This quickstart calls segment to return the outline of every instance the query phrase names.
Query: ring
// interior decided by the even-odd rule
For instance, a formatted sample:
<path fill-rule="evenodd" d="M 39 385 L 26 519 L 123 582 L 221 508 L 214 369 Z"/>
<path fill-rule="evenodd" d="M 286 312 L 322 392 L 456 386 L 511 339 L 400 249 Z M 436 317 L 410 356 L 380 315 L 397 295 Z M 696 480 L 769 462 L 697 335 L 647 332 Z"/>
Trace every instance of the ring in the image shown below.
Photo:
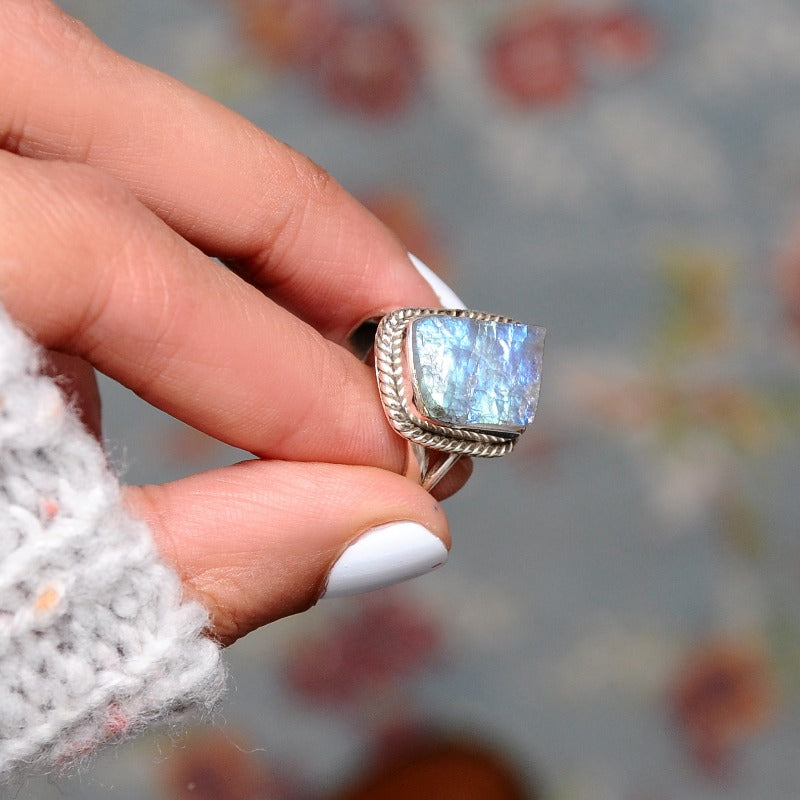
<path fill-rule="evenodd" d="M 496 458 L 509 453 L 535 416 L 539 395 L 545 329 L 506 317 L 472 310 L 454 309 L 402 308 L 383 316 L 375 332 L 374 361 L 381 401 L 388 420 L 393 429 L 410 443 L 410 462 L 406 471 L 430 492 L 461 456 Z"/>

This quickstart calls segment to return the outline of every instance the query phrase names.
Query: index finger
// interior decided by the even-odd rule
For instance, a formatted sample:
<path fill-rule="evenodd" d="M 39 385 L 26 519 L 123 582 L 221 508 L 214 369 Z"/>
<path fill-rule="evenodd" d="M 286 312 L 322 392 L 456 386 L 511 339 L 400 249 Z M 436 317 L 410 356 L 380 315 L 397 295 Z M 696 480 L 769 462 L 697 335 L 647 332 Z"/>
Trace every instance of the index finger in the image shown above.
<path fill-rule="evenodd" d="M 399 241 L 321 168 L 228 109 L 171 78 L 121 56 L 105 46 L 83 26 L 45 0 L 4 0 L 0 5 L 0 47 L 6 66 L 0 73 L 0 144 L 25 156 L 83 161 L 107 172 L 126 183 L 144 204 L 200 249 L 229 261 L 250 281 L 333 340 L 341 342 L 361 321 L 398 307 L 439 304 L 430 287 L 411 266 Z"/>

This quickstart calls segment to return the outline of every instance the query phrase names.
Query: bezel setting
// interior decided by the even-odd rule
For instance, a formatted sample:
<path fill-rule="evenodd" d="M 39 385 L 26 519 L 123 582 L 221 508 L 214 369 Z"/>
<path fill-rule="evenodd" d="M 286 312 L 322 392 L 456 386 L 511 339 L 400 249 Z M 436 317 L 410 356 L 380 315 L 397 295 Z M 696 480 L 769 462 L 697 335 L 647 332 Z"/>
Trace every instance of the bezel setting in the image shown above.
<path fill-rule="evenodd" d="M 408 343 L 410 326 L 417 320 L 434 315 L 466 318 L 481 322 L 491 322 L 518 325 L 516 321 L 508 317 L 473 310 L 457 309 L 407 308 L 388 313 L 380 322 L 375 339 L 375 366 L 380 394 L 388 420 L 397 433 L 415 444 L 447 453 L 489 458 L 503 456 L 510 452 L 526 428 L 518 425 L 491 425 L 481 424 L 455 425 L 424 414 L 417 405 L 419 389 L 414 382 L 415 375 Z M 530 325 L 540 337 L 544 335 L 544 330 Z"/>

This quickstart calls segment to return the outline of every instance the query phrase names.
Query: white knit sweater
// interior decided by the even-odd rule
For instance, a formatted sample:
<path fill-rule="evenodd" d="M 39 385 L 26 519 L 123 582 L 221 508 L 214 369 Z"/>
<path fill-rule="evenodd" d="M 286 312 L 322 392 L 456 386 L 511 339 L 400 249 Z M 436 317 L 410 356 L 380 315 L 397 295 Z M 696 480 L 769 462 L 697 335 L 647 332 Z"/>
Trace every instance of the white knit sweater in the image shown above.
<path fill-rule="evenodd" d="M 197 707 L 208 708 L 218 698 L 224 682 L 219 647 L 203 634 L 208 615 L 198 603 L 182 601 L 180 579 L 160 560 L 146 524 L 131 517 L 122 506 L 120 488 L 98 443 L 83 427 L 52 380 L 39 374 L 40 351 L 0 310 L 0 642 L 0 784 L 66 765 L 94 750 L 101 742 L 116 740 L 160 718 Z"/>

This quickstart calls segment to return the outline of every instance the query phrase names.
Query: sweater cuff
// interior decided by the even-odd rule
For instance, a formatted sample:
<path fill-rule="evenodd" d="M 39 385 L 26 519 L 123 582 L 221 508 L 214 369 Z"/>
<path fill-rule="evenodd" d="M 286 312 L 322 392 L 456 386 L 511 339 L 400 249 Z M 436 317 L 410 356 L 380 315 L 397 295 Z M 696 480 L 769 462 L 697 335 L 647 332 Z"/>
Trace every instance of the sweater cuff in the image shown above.
<path fill-rule="evenodd" d="M 0 311 L 0 705 L 0 783 L 67 765 L 110 739 L 116 740 L 162 718 L 194 709 L 209 709 L 219 697 L 224 681 L 219 646 L 203 634 L 208 622 L 207 611 L 196 602 L 183 601 L 179 577 L 161 561 L 147 526 L 124 510 L 120 488 L 97 441 L 84 428 L 52 379 L 40 375 L 41 351 Z"/>

